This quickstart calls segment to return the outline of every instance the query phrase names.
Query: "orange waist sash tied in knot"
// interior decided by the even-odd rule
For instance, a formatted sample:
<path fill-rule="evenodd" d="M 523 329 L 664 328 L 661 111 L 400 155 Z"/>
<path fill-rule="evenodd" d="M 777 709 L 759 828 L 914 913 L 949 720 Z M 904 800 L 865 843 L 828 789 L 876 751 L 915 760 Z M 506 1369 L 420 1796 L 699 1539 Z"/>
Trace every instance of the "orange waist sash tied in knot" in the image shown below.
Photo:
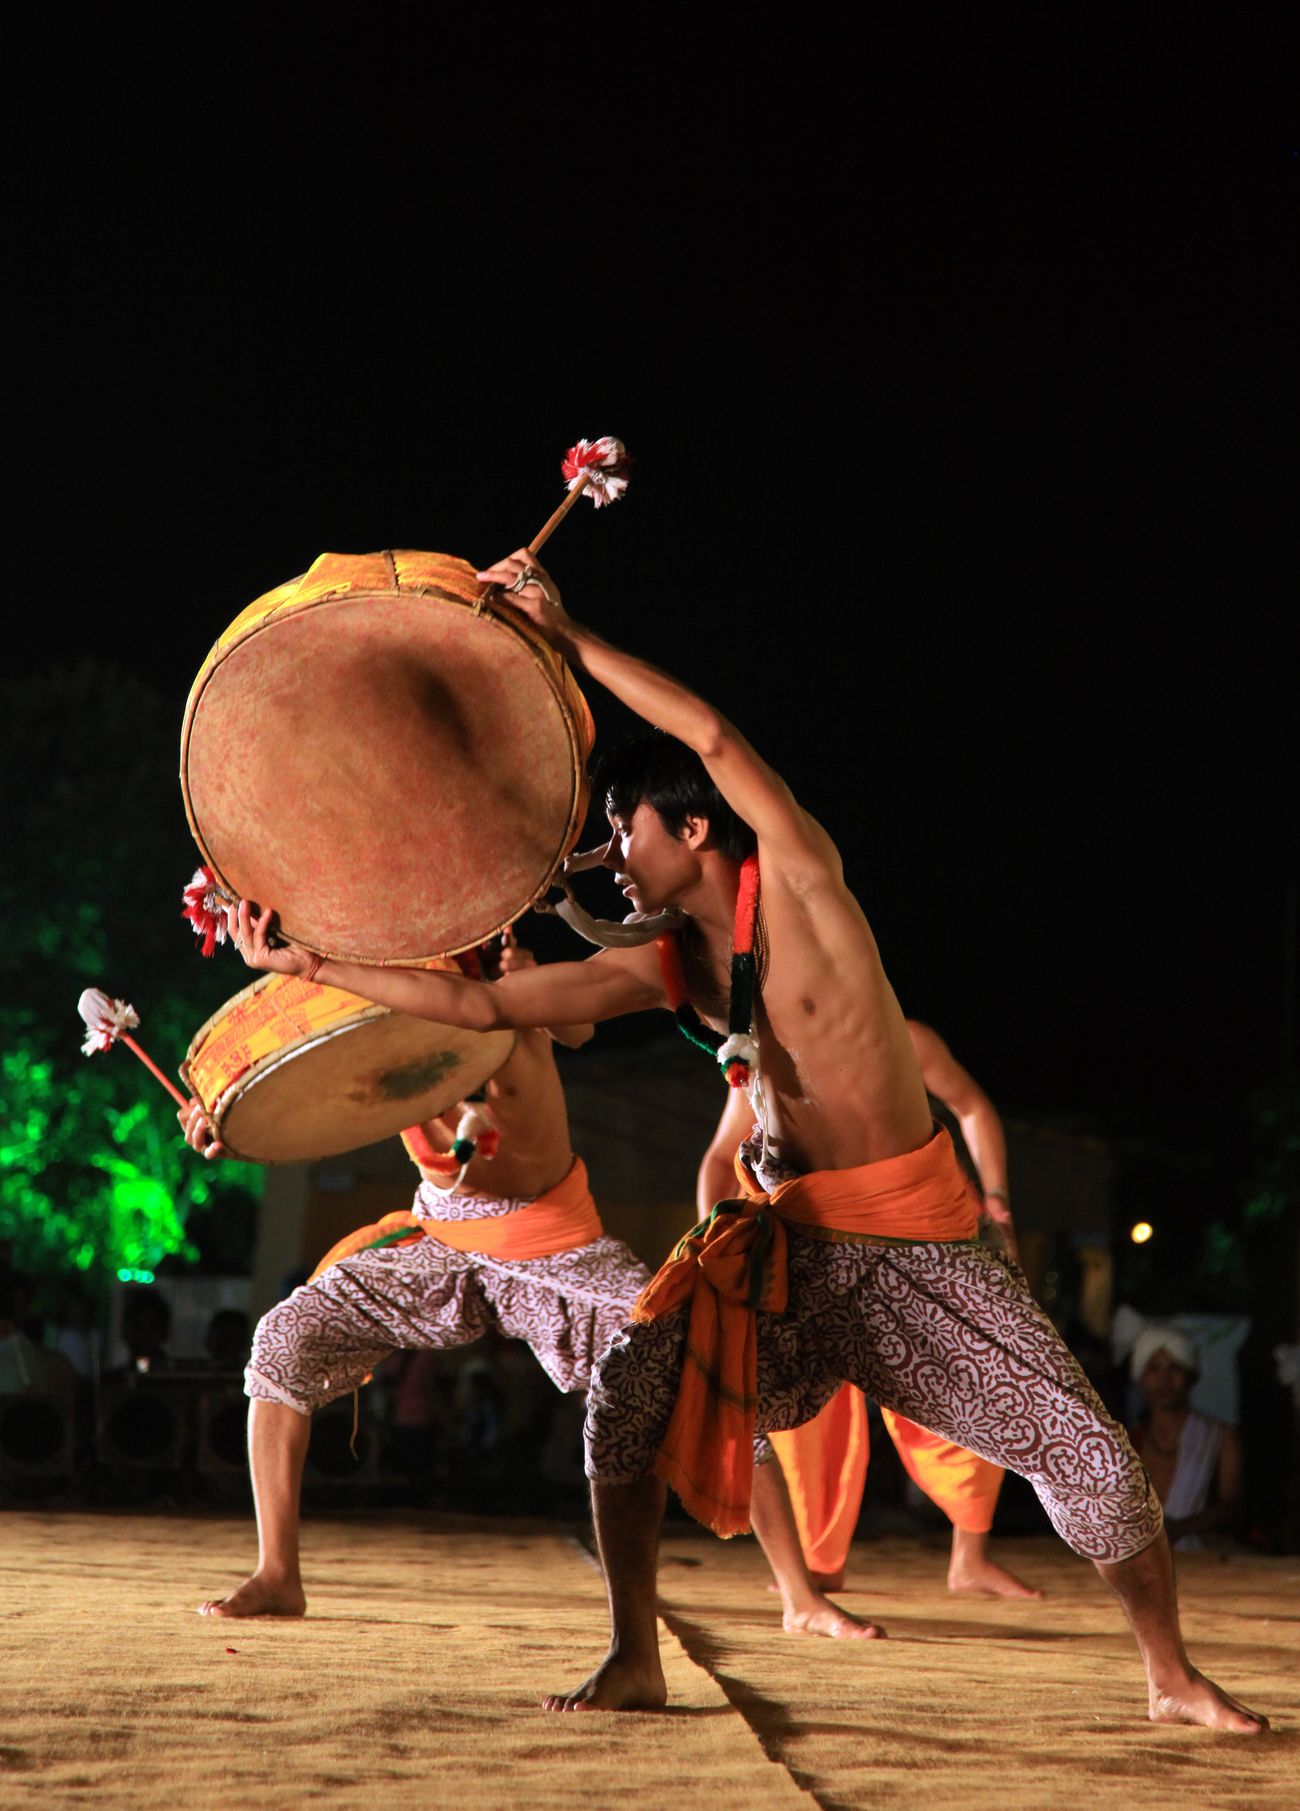
<path fill-rule="evenodd" d="M 763 1193 L 747 1171 L 737 1166 L 748 1198 L 719 1204 L 708 1220 L 687 1233 L 636 1302 L 632 1318 L 644 1325 L 690 1301 L 690 1315 L 678 1397 L 654 1470 L 677 1492 L 688 1511 L 722 1537 L 748 1532 L 757 1390 L 757 1311 L 783 1313 L 788 1300 L 786 1227 L 825 1241 L 959 1242 L 976 1236 L 978 1212 L 947 1133 L 940 1127 L 928 1143 L 913 1152 L 848 1169 L 810 1172 Z"/>
<path fill-rule="evenodd" d="M 590 1188 L 584 1162 L 575 1157 L 572 1167 L 561 1181 L 515 1212 L 501 1216 L 451 1221 L 421 1219 L 419 1224 L 427 1236 L 458 1251 L 516 1261 L 548 1257 L 589 1244 L 603 1235 L 603 1228 Z"/>

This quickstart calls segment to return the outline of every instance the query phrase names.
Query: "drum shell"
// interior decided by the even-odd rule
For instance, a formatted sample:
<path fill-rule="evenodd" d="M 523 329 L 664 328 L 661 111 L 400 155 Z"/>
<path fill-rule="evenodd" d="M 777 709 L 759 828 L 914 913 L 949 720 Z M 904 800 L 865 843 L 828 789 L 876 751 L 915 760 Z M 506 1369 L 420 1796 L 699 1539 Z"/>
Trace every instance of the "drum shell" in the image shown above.
<path fill-rule="evenodd" d="M 181 1073 L 214 1125 L 229 1156 L 266 1164 L 322 1159 L 378 1141 L 441 1112 L 480 1087 L 507 1061 L 517 1039 L 515 1031 L 470 1032 L 395 1013 L 346 992 L 291 976 L 262 976 L 230 1000 L 200 1028 L 191 1042 Z"/>
<path fill-rule="evenodd" d="M 191 690 L 182 732 L 181 779 L 187 817 L 202 855 L 224 892 L 276 907 L 282 937 L 313 952 L 370 965 L 415 964 L 479 944 L 511 923 L 543 894 L 581 827 L 587 804 L 585 766 L 594 735 L 586 701 L 561 659 L 522 614 L 478 583 L 467 563 L 439 554 L 397 551 L 364 556 L 322 555 L 306 575 L 248 605 L 218 640 Z"/>

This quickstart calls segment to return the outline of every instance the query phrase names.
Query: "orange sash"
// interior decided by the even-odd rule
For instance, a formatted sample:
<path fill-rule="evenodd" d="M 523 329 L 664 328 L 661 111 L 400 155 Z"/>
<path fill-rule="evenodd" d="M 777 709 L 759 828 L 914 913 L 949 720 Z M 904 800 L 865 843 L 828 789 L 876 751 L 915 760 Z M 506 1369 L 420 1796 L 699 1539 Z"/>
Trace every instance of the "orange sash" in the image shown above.
<path fill-rule="evenodd" d="M 558 1183 L 526 1205 L 508 1215 L 452 1221 L 420 1219 L 419 1224 L 428 1236 L 458 1251 L 517 1261 L 551 1256 L 578 1248 L 601 1237 L 604 1231 L 589 1185 L 585 1163 L 575 1156 L 570 1172 Z"/>
<path fill-rule="evenodd" d="M 717 1204 L 708 1220 L 687 1233 L 635 1303 L 633 1319 L 646 1324 L 690 1301 L 690 1316 L 678 1397 L 655 1468 L 693 1515 L 724 1537 L 748 1531 L 757 1386 L 757 1311 L 783 1312 L 788 1299 L 786 1221 L 810 1236 L 832 1241 L 958 1242 L 975 1237 L 978 1213 L 946 1131 L 941 1128 L 919 1150 L 855 1168 L 812 1172 L 781 1184 L 767 1195 L 737 1163 L 748 1199 Z"/>
<path fill-rule="evenodd" d="M 324 1272 L 338 1262 L 371 1249 L 418 1242 L 421 1237 L 420 1222 L 407 1210 L 386 1214 L 378 1222 L 361 1227 L 332 1246 L 312 1272 L 308 1281 L 313 1282 Z"/>

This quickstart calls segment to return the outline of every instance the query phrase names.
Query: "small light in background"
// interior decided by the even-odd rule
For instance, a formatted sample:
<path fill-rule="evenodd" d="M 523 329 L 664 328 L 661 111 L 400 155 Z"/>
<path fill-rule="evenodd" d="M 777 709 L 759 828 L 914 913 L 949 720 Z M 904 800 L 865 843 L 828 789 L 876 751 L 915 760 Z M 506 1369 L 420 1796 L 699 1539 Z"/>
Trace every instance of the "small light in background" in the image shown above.
<path fill-rule="evenodd" d="M 123 1282 L 141 1284 L 151 1284 L 155 1282 L 155 1272 L 146 1269 L 125 1267 L 119 1269 L 117 1273 L 118 1279 Z"/>
<path fill-rule="evenodd" d="M 1136 1244 L 1143 1244 L 1147 1242 L 1153 1237 L 1154 1229 L 1150 1223 L 1141 1220 L 1130 1228 L 1130 1240 Z"/>

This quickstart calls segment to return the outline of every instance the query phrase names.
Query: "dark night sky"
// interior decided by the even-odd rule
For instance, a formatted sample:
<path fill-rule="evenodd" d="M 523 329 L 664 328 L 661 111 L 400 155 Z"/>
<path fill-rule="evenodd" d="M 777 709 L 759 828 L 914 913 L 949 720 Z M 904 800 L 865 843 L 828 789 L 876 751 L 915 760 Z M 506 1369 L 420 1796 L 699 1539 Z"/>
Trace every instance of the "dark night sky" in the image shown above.
<path fill-rule="evenodd" d="M 396 11 L 387 26 L 320 28 L 289 46 L 213 25 L 207 37 L 123 36 L 122 15 L 69 15 L 10 59 L 21 156 L 10 174 L 19 473 L 7 555 L 29 601 L 10 641 L 23 672 L 88 652 L 183 698 L 213 638 L 244 603 L 328 550 L 429 545 L 484 561 L 528 538 L 558 499 L 558 454 L 579 434 L 619 433 L 639 460 L 626 503 L 567 523 L 548 555 L 574 613 L 686 677 L 729 711 L 838 837 L 906 1009 L 934 1022 L 1012 1109 L 1141 1115 L 1236 1096 L 1279 1064 L 1285 876 L 1294 872 L 1294 786 L 1282 785 L 1294 669 L 1294 563 L 1283 533 L 1294 406 L 1296 128 L 1283 91 L 1291 49 L 1262 13 L 1243 38 L 1240 16 L 1148 16 L 1139 36 L 1123 11 L 1066 24 L 1050 10 L 961 9 L 928 8 L 891 34 L 755 41 L 753 12 L 720 10 L 708 41 L 688 14 L 657 11 L 640 44 L 611 41 L 598 14 L 503 51 L 508 14 L 477 36 Z"/>

